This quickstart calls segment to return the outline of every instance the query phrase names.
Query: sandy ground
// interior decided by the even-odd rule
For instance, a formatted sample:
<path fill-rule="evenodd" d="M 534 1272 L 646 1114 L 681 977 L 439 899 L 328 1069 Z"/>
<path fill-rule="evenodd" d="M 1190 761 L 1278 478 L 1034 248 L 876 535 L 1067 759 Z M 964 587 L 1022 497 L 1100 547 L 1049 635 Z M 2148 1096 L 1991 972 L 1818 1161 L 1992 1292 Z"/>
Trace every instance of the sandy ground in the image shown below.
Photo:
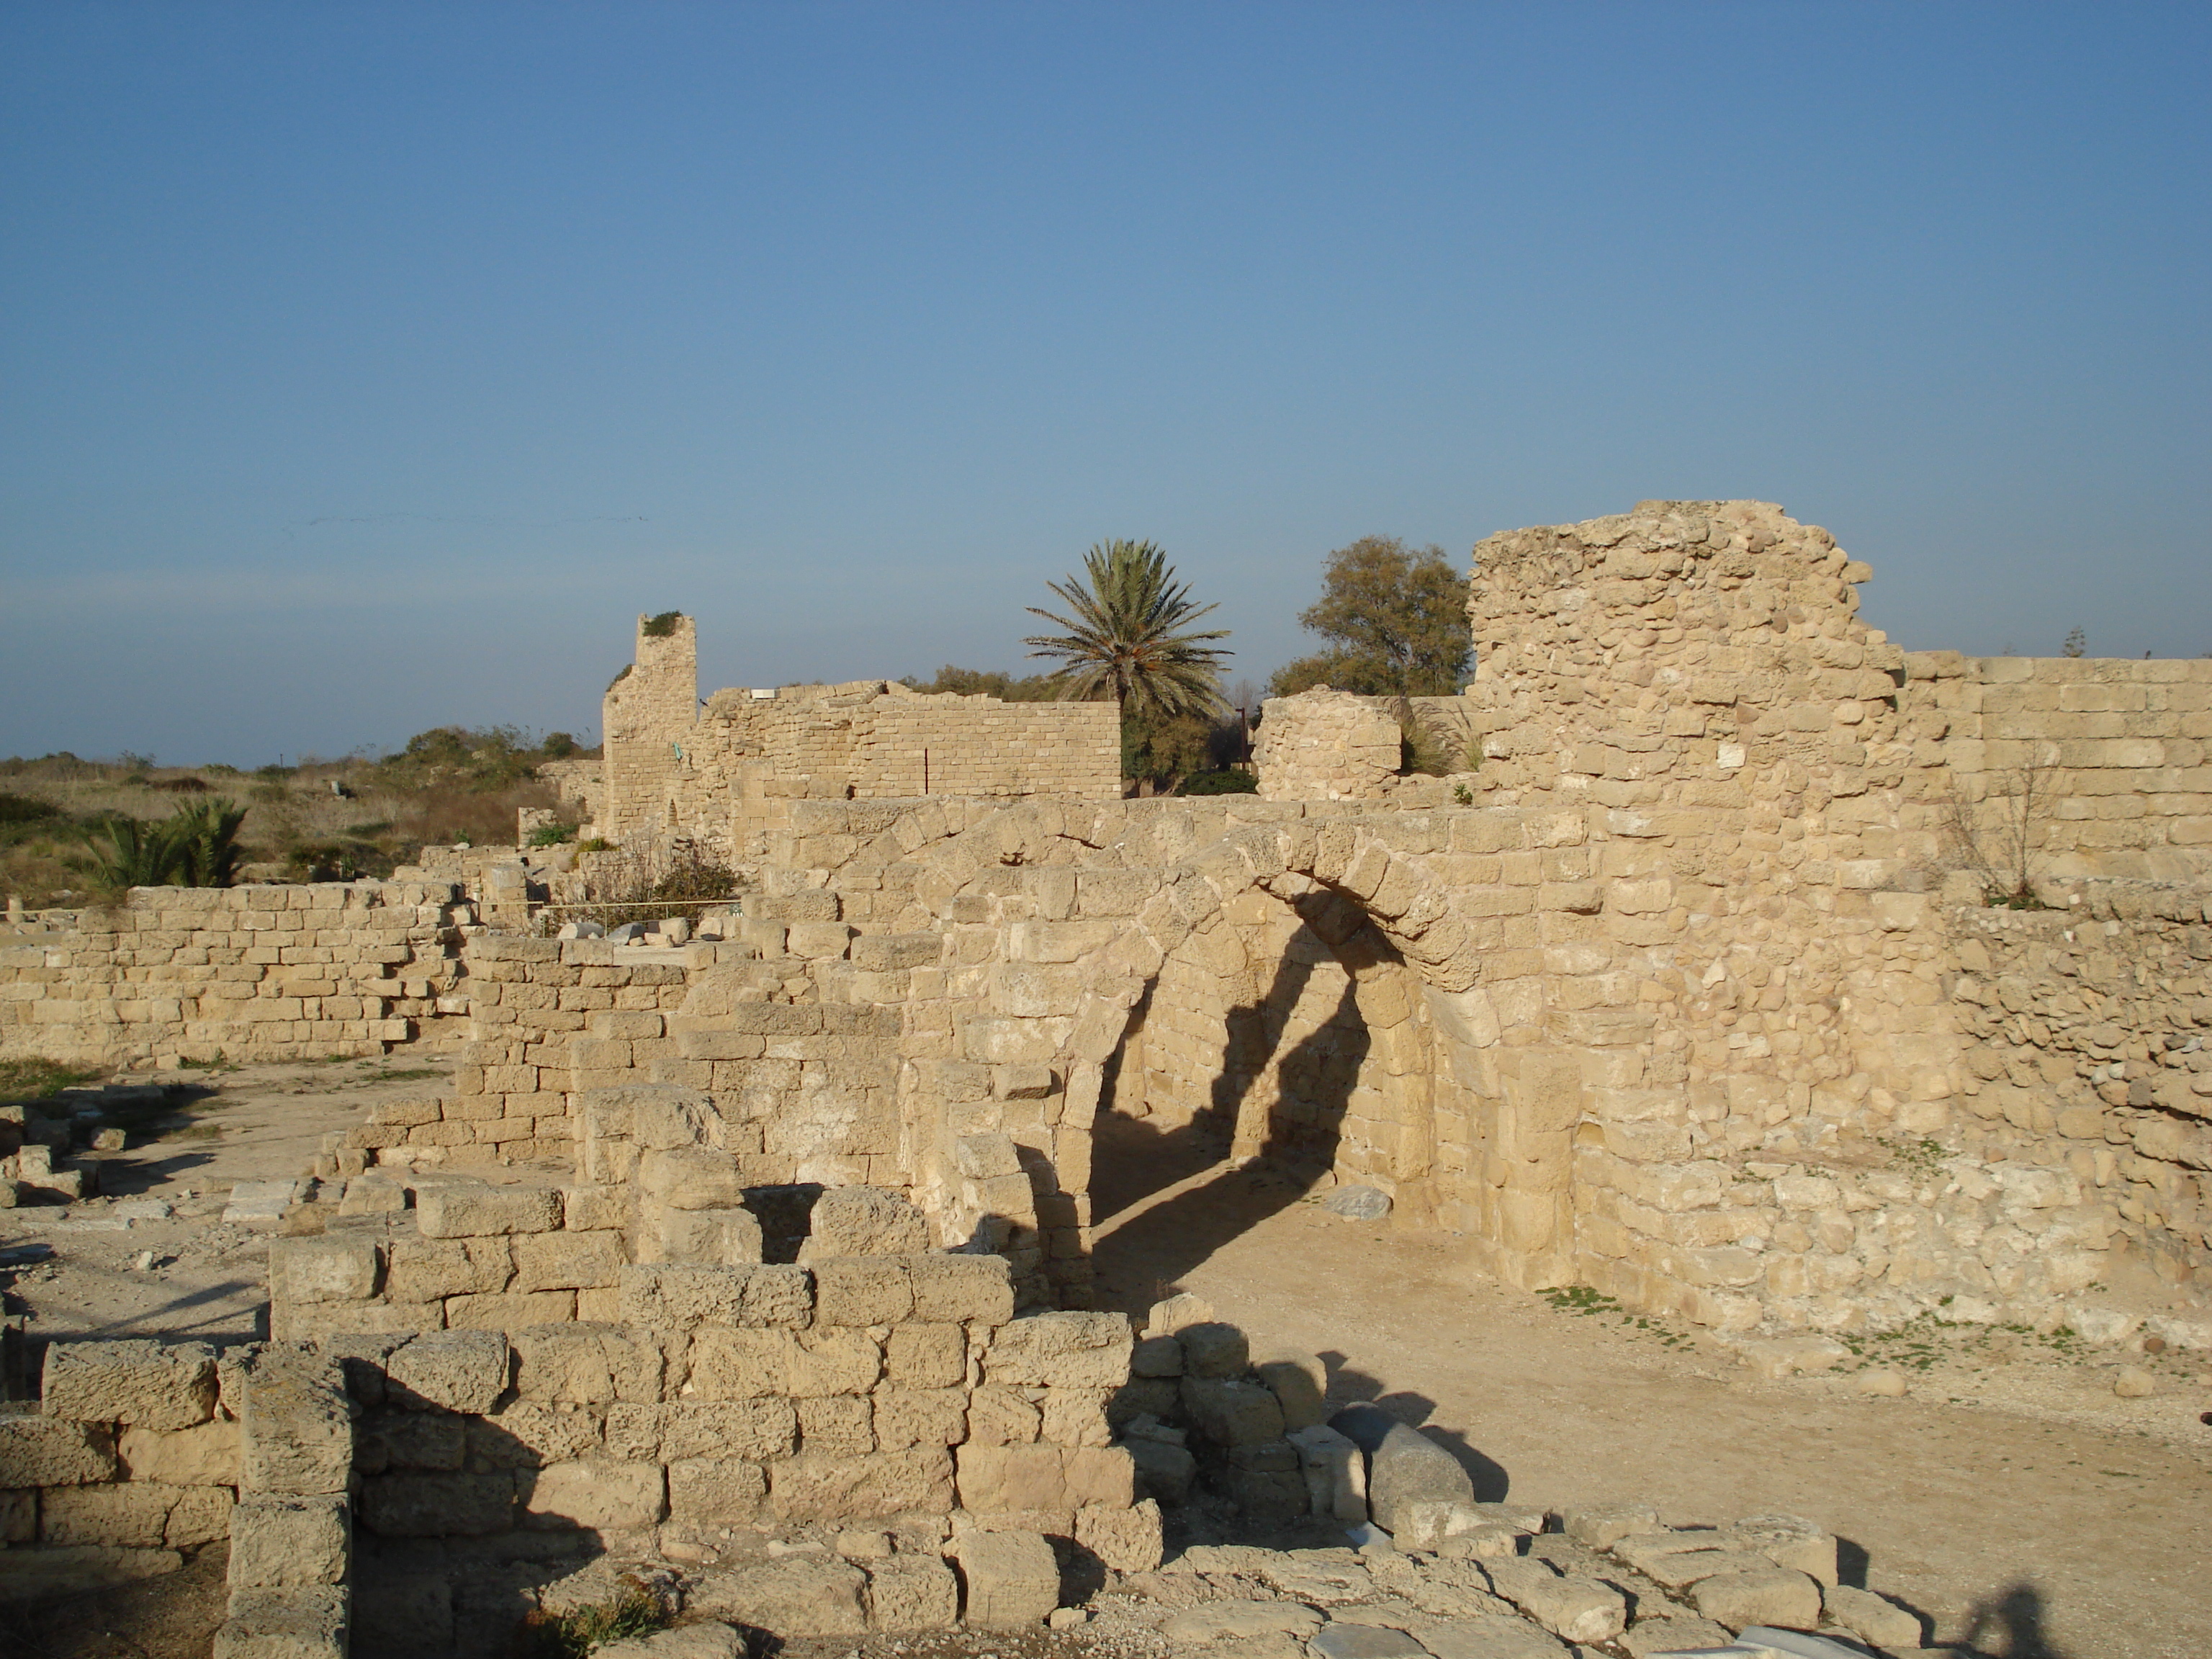
<path fill-rule="evenodd" d="M 266 1335 L 267 1245 L 272 1232 L 224 1224 L 219 1218 L 234 1182 L 298 1178 L 309 1170 L 325 1134 L 358 1124 L 372 1102 L 437 1090 L 447 1072 L 409 1057 L 255 1066 L 164 1079 L 187 1085 L 173 1112 L 153 1121 L 120 1153 L 101 1154 L 100 1196 L 64 1207 L 40 1206 L 0 1211 L 0 1291 L 9 1316 L 26 1316 L 28 1341 L 159 1336 L 234 1344 Z M 138 1215 L 149 1200 L 171 1208 L 167 1219 Z"/>
<path fill-rule="evenodd" d="M 1199 1291 L 1254 1340 L 1322 1354 L 1336 1399 L 1380 1398 L 1454 1448 L 1475 1476 L 1479 1496 L 1559 1507 L 1610 1500 L 1648 1501 L 1676 1524 L 1783 1511 L 1814 1517 L 1838 1534 L 1871 1583 L 1933 1616 L 1936 1637 L 2012 1659 L 2203 1659 L 2212 1653 L 2212 1352 L 2136 1359 L 2159 1376 L 2157 1395 L 2124 1401 L 2111 1394 L 2112 1354 L 2069 1356 L 2034 1340 L 1999 1358 L 1983 1331 L 1933 1331 L 1922 1344 L 1882 1344 L 1874 1361 L 1905 1360 L 1912 1391 L 1906 1399 L 1863 1398 L 1848 1375 L 1762 1383 L 1688 1328 L 1632 1318 L 1595 1303 L 1514 1292 L 1470 1272 L 1455 1243 L 1332 1217 L 1266 1170 L 1182 1172 L 1139 1131 L 1121 1142 L 1152 1157 L 1116 1158 L 1114 1119 L 1104 1118 L 1099 1164 L 1101 1304 L 1136 1311 L 1172 1288 Z"/>

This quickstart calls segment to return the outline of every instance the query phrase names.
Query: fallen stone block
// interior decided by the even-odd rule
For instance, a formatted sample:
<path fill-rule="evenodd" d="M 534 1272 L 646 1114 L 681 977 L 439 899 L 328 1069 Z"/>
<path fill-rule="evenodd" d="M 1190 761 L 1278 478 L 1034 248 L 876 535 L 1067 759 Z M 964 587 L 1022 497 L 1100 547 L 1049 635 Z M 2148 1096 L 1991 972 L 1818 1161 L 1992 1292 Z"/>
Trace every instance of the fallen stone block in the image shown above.
<path fill-rule="evenodd" d="M 1049 1541 L 1040 1534 L 1023 1531 L 969 1532 L 957 1537 L 951 1550 L 964 1586 L 965 1623 L 974 1628 L 1017 1630 L 1042 1624 L 1059 1604 L 1059 1565 Z"/>
<path fill-rule="evenodd" d="M 869 1559 L 866 1569 L 867 1625 L 871 1631 L 887 1633 L 915 1633 L 953 1629 L 959 1622 L 959 1583 L 951 1565 L 935 1556 L 908 1554 Z"/>
<path fill-rule="evenodd" d="M 1496 1591 L 1555 1635 L 1582 1644 L 1610 1640 L 1626 1627 L 1626 1603 L 1620 1590 L 1593 1578 L 1555 1574 L 1549 1565 L 1531 1558 L 1492 1560 L 1485 1567 Z"/>
<path fill-rule="evenodd" d="M 350 1553 L 350 1514 L 344 1497 L 331 1495 L 295 1498 L 249 1498 L 232 1508 L 229 1519 L 228 1583 L 233 1590 L 341 1584 L 346 1581 Z"/>
<path fill-rule="evenodd" d="M 1390 1196 L 1372 1186 L 1353 1185 L 1336 1188 L 1322 1202 L 1322 1207 L 1329 1213 L 1348 1219 L 1378 1220 L 1389 1216 L 1392 1206 Z"/>
<path fill-rule="evenodd" d="M 837 1558 L 825 1555 L 790 1557 L 700 1574 L 690 1583 L 685 1596 L 686 1611 L 755 1627 L 779 1637 L 858 1635 L 866 1632 L 866 1575 L 858 1568 Z"/>
<path fill-rule="evenodd" d="M 1668 1617 L 1640 1619 L 1617 1639 L 1617 1644 L 1634 1659 L 1647 1659 L 1647 1656 L 1693 1651 L 1729 1646 L 1734 1637 L 1725 1627 L 1711 1620 L 1680 1613 Z"/>
<path fill-rule="evenodd" d="M 0 1601 L 21 1601 L 64 1593 L 94 1592 L 116 1585 L 177 1571 L 183 1565 L 181 1554 L 172 1549 L 131 1548 L 97 1546 L 12 1547 L 0 1552 Z"/>
<path fill-rule="evenodd" d="M 1780 1380 L 1796 1373 L 1815 1373 L 1831 1370 L 1852 1358 L 1850 1348 L 1832 1339 L 1819 1336 L 1758 1338 L 1723 1334 L 1717 1339 L 1734 1350 L 1753 1374 L 1765 1380 Z"/>
<path fill-rule="evenodd" d="M 1581 1650 L 1571 1649 L 1543 1629 L 1523 1620 L 1500 1613 L 1480 1613 L 1464 1617 L 1422 1626 L 1419 1640 L 1434 1659 L 1565 1659 Z"/>
<path fill-rule="evenodd" d="M 1152 1305 L 1143 1333 L 1146 1337 L 1173 1336 L 1188 1326 L 1215 1321 L 1216 1312 L 1210 1302 L 1193 1292 L 1182 1292 Z"/>
<path fill-rule="evenodd" d="M 1308 1650 L 1317 1659 L 1424 1659 L 1429 1650 L 1407 1632 L 1385 1626 L 1361 1624 L 1330 1623 L 1308 1640 Z"/>
<path fill-rule="evenodd" d="M 1563 1532 L 1576 1541 L 1593 1549 L 1607 1549 L 1632 1534 L 1661 1530 L 1656 1510 L 1647 1504 L 1607 1504 L 1569 1511 L 1563 1518 Z"/>
<path fill-rule="evenodd" d="M 1196 1471 L 1196 1459 L 1183 1446 L 1139 1437 L 1131 1437 L 1122 1443 L 1134 1461 L 1139 1484 L 1153 1499 L 1171 1507 L 1185 1501 Z"/>
<path fill-rule="evenodd" d="M 1318 1356 L 1300 1352 L 1279 1352 L 1258 1361 L 1254 1366 L 1261 1382 L 1273 1392 L 1282 1407 L 1286 1432 L 1325 1424 L 1330 1413 L 1326 1401 L 1327 1369 Z"/>
<path fill-rule="evenodd" d="M 1316 1633 L 1324 1622 L 1321 1613 L 1294 1601 L 1228 1601 L 1202 1603 L 1172 1614 L 1159 1627 L 1160 1633 L 1174 1648 L 1195 1647 L 1241 1638 L 1281 1633 L 1304 1639 Z"/>
<path fill-rule="evenodd" d="M 260 1231 L 273 1231 L 280 1224 L 288 1208 L 298 1196 L 301 1183 L 295 1181 L 236 1182 L 220 1218 L 226 1224 L 244 1226 Z"/>
<path fill-rule="evenodd" d="M 227 1621 L 215 1633 L 212 1659 L 344 1659 L 349 1649 L 349 1594 L 343 1586 L 234 1591 L 231 1596 Z"/>
<path fill-rule="evenodd" d="M 1297 1452 L 1311 1514 L 1354 1526 L 1369 1520 L 1365 1458 L 1356 1443 L 1346 1436 L 1323 1424 L 1291 1431 L 1286 1437 Z"/>
<path fill-rule="evenodd" d="M 1808 1575 L 1791 1569 L 1771 1566 L 1753 1571 L 1721 1575 L 1704 1579 L 1696 1585 L 1692 1598 L 1700 1614 L 1739 1632 L 1752 1625 L 1768 1625 L 1809 1629 L 1817 1624 L 1821 1610 L 1820 1585 Z"/>
<path fill-rule="evenodd" d="M 1424 1502 L 1474 1503 L 1473 1480 L 1455 1457 L 1441 1445 L 1375 1406 L 1361 1403 L 1335 1413 L 1328 1425 L 1358 1444 L 1367 1458 L 1368 1503 L 1376 1524 L 1395 1533 L 1401 1505 Z"/>
<path fill-rule="evenodd" d="M 118 1466 L 111 1431 L 96 1424 L 47 1417 L 0 1415 L 0 1489 L 24 1489 L 109 1481 L 118 1478 Z"/>
<path fill-rule="evenodd" d="M 117 1423 L 157 1430 L 181 1430 L 208 1421 L 214 1413 L 216 1397 L 216 1355 L 211 1346 L 196 1342 L 167 1345 L 148 1340 L 98 1342 L 54 1342 L 48 1347 L 43 1370 L 43 1412 L 48 1416 L 90 1422 Z"/>
<path fill-rule="evenodd" d="M 1824 1612 L 1828 1621 L 1875 1647 L 1890 1650 L 1913 1650 L 1922 1645 L 1923 1623 L 1917 1615 L 1864 1589 L 1831 1583 L 1823 1591 Z"/>
<path fill-rule="evenodd" d="M 1729 1547 L 1761 1555 L 1775 1565 L 1806 1572 L 1826 1587 L 1838 1583 L 1838 1541 L 1832 1534 L 1809 1520 L 1784 1514 L 1743 1518 L 1723 1530 Z"/>

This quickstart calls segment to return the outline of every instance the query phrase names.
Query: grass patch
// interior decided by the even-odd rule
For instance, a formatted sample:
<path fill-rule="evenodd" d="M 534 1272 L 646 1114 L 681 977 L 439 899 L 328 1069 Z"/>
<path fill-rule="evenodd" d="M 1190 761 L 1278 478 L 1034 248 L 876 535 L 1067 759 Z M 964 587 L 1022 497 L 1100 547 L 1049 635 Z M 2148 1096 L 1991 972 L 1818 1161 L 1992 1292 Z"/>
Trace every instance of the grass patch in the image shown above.
<path fill-rule="evenodd" d="M 537 1610 L 524 1615 L 514 1650 L 517 1659 L 581 1659 L 606 1644 L 651 1634 L 668 1627 L 672 1616 L 661 1600 L 638 1581 L 631 1580 L 614 1600 L 557 1615 Z"/>
<path fill-rule="evenodd" d="M 101 1075 L 100 1071 L 73 1066 L 38 1056 L 0 1060 L 0 1102 L 21 1102 L 46 1098 L 77 1085 L 94 1081 Z"/>
<path fill-rule="evenodd" d="M 1939 1141 L 1925 1138 L 1875 1136 L 1875 1142 L 1889 1152 L 1893 1164 L 1923 1180 L 1935 1180 L 1943 1174 L 1943 1162 L 1951 1154 Z"/>

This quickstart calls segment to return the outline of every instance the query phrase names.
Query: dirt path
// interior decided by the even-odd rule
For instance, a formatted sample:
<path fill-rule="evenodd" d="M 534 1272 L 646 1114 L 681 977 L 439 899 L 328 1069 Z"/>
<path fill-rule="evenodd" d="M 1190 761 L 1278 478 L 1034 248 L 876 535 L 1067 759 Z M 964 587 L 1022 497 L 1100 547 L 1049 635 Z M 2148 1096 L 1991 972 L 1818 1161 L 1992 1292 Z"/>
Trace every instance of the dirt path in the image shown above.
<path fill-rule="evenodd" d="M 2161 1358 L 2155 1397 L 2123 1402 L 2110 1393 L 2109 1356 L 2068 1357 L 2039 1344 L 1992 1362 L 1978 1331 L 1934 1333 L 1909 1399 L 1867 1399 L 1847 1376 L 1760 1382 L 1687 1328 L 1633 1321 L 1586 1300 L 1583 1312 L 1498 1286 L 1465 1268 L 1453 1243 L 1330 1217 L 1265 1171 L 1203 1170 L 1145 1195 L 1143 1188 L 1177 1170 L 1117 1169 L 1102 1133 L 1101 1197 L 1127 1206 L 1100 1224 L 1101 1304 L 1139 1311 L 1165 1287 L 1198 1291 L 1255 1340 L 1322 1353 L 1336 1398 L 1379 1397 L 1461 1451 L 1485 1492 L 1555 1507 L 1620 1499 L 1652 1502 L 1672 1522 L 1720 1521 L 1778 1510 L 1817 1518 L 1863 1553 L 1873 1583 L 1934 1615 L 1938 1637 L 2014 1659 L 2197 1659 L 2212 1653 L 2212 1433 L 2197 1419 L 2212 1403 L 2212 1353 Z"/>

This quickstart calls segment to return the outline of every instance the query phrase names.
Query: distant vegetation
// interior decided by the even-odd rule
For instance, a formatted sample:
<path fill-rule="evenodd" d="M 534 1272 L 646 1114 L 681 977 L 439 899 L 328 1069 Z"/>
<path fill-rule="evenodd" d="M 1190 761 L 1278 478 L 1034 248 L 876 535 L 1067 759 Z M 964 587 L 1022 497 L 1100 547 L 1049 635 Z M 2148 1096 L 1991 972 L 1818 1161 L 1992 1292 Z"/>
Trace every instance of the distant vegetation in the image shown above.
<path fill-rule="evenodd" d="M 513 844 L 518 807 L 556 807 L 560 799 L 537 772 L 547 762 L 596 755 L 562 732 L 538 738 L 518 728 L 443 726 L 417 734 L 395 753 L 240 769 L 229 766 L 160 767 L 150 756 L 126 754 L 109 762 L 88 761 L 67 752 L 0 761 L 0 890 L 33 908 L 82 903 L 135 884 L 219 885 L 253 879 L 342 879 L 386 876 L 428 844 Z"/>

